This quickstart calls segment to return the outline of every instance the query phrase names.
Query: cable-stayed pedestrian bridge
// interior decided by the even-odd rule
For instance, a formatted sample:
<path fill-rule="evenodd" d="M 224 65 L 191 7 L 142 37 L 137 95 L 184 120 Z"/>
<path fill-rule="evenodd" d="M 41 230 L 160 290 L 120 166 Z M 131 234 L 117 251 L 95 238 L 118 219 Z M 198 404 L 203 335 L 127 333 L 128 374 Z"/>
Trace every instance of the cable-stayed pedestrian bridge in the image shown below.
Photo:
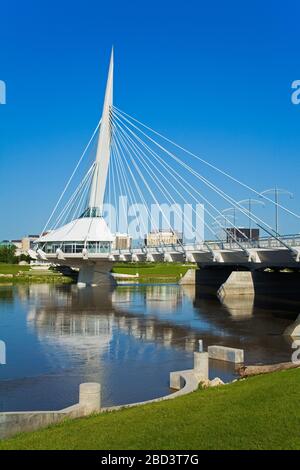
<path fill-rule="evenodd" d="M 36 254 L 42 259 L 62 263 L 78 260 L 79 264 L 83 260 L 99 260 L 108 258 L 111 262 L 161 262 L 200 263 L 205 266 L 216 263 L 227 263 L 233 265 L 247 266 L 259 269 L 263 267 L 282 267 L 299 268 L 300 240 L 300 235 L 289 235 L 280 238 L 290 247 L 282 246 L 279 240 L 269 237 L 262 238 L 253 242 L 242 242 L 238 244 L 231 242 L 227 242 L 206 241 L 205 243 L 166 245 L 162 246 L 111 250 L 107 248 L 106 252 L 96 252 L 94 247 L 91 251 L 85 250 L 80 246 L 74 244 L 73 252 L 69 250 L 63 251 L 64 247 L 57 248 L 56 245 L 47 251 L 47 247 Z"/>
<path fill-rule="evenodd" d="M 34 258 L 79 268 L 79 282 L 85 284 L 98 284 L 111 282 L 110 270 L 114 262 L 158 261 L 173 262 L 194 262 L 202 267 L 231 266 L 233 270 L 238 269 L 259 270 L 267 268 L 300 268 L 300 235 L 282 235 L 279 230 L 278 212 L 298 222 L 300 217 L 295 211 L 283 205 L 278 198 L 281 190 L 276 188 L 276 199 L 271 199 L 269 191 L 261 192 L 205 159 L 186 149 L 117 107 L 113 105 L 113 78 L 114 60 L 112 51 L 107 81 L 102 116 L 56 204 L 31 255 Z M 126 233 L 130 232 L 130 225 L 138 225 L 139 241 L 138 246 L 122 249 L 115 249 L 114 242 L 121 225 Z M 154 233 L 159 233 L 162 226 L 172 234 L 182 231 L 182 236 L 174 237 L 175 242 L 170 244 L 163 241 L 154 246 L 144 241 L 150 226 Z M 264 213 L 264 204 L 273 205 L 276 211 L 276 228 Z M 79 171 L 85 166 L 82 177 Z M 127 216 L 134 219 L 130 223 Z"/>
<path fill-rule="evenodd" d="M 159 247 L 139 248 L 128 250 L 112 250 L 111 255 L 112 261 L 145 262 L 172 262 L 198 263 L 203 266 L 212 265 L 216 263 L 226 263 L 232 265 L 256 268 L 260 269 L 264 267 L 293 267 L 298 268 L 300 249 L 300 235 L 289 235 L 281 238 L 289 245 L 290 249 L 282 246 L 279 241 L 272 238 L 262 238 L 252 243 L 242 242 L 238 245 L 233 242 L 225 243 L 224 242 L 208 241 L 204 243 L 173 245 Z"/>

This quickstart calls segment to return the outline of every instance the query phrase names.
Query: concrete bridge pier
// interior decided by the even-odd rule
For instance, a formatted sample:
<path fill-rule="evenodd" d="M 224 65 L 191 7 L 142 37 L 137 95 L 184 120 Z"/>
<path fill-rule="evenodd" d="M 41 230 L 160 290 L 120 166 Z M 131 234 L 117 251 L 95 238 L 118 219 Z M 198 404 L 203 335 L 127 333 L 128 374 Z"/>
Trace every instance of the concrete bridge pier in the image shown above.
<path fill-rule="evenodd" d="M 77 283 L 79 287 L 92 286 L 97 286 L 114 287 L 116 284 L 116 282 L 110 271 L 112 268 L 113 262 L 109 261 L 89 262 L 88 261 L 82 263 L 79 267 L 79 272 L 78 279 Z"/>
<path fill-rule="evenodd" d="M 218 291 L 222 285 L 226 282 L 233 270 L 233 267 L 220 267 L 218 266 L 213 268 L 207 267 L 200 267 L 200 269 L 196 269 L 195 272 L 196 296 L 198 297 L 209 296 L 216 296 Z M 182 278 L 181 282 L 184 283 L 184 279 Z"/>
<path fill-rule="evenodd" d="M 228 296 L 254 296 L 255 292 L 254 287 L 253 276 L 253 272 L 249 271 L 232 271 L 229 276 L 224 283 L 222 283 L 217 292 L 217 295 L 222 299 Z"/>
<path fill-rule="evenodd" d="M 297 299 L 300 299 L 300 272 L 296 271 L 286 272 L 278 269 L 277 271 L 261 270 L 236 270 L 236 267 L 223 266 L 225 267 L 206 268 L 204 267 L 196 271 L 196 296 L 200 297 L 207 295 L 216 295 L 222 298 L 230 296 L 245 296 L 264 295 L 279 296 Z"/>

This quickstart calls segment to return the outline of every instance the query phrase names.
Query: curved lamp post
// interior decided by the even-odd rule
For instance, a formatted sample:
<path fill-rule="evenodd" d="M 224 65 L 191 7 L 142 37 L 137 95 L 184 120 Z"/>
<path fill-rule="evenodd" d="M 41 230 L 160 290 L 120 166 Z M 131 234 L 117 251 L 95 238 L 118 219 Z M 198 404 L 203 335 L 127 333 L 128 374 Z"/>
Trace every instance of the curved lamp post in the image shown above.
<path fill-rule="evenodd" d="M 238 204 L 245 205 L 246 205 L 248 211 L 249 217 L 249 230 L 250 240 L 252 240 L 252 206 L 256 204 L 256 205 L 260 205 L 258 204 L 265 206 L 265 203 L 262 201 L 252 198 L 246 198 L 248 199 L 244 199 L 238 202 Z"/>
<path fill-rule="evenodd" d="M 275 214 L 275 232 L 278 237 L 279 235 L 279 206 L 278 208 L 279 200 L 279 196 L 282 194 L 289 195 L 290 199 L 294 198 L 293 197 L 293 193 L 285 189 L 278 188 L 275 186 L 276 187 L 265 190 L 260 193 L 261 195 L 262 196 L 266 194 L 274 194 Z"/>

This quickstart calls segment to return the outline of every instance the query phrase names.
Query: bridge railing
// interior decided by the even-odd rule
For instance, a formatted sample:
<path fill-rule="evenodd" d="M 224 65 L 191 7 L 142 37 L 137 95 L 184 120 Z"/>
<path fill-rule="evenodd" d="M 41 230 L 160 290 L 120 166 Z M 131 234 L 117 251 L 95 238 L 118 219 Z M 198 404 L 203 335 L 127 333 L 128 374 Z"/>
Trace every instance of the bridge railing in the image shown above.
<path fill-rule="evenodd" d="M 179 253 L 183 253 L 197 251 L 207 252 L 211 250 L 241 250 L 241 248 L 247 249 L 264 248 L 268 249 L 275 248 L 279 248 L 283 246 L 281 240 L 287 245 L 292 246 L 300 246 L 300 234 L 293 234 L 291 235 L 285 235 L 277 239 L 273 237 L 262 237 L 258 240 L 246 241 L 242 241 L 238 243 L 232 242 L 234 241 L 228 242 L 217 241 L 211 240 L 206 242 L 191 244 L 185 244 L 169 245 L 134 248 L 123 250 L 114 250 L 112 254 L 123 254 L 127 255 L 138 254 L 160 254 L 176 252 Z"/>
<path fill-rule="evenodd" d="M 223 242 L 210 241 L 206 243 L 213 249 L 241 249 L 241 246 L 246 249 L 255 248 L 278 248 L 283 246 L 281 241 L 290 246 L 300 246 L 300 234 L 294 234 L 288 235 L 281 236 L 277 238 L 271 237 L 260 237 L 259 240 L 255 240 L 239 241 L 239 243 L 233 242 L 235 241 Z"/>

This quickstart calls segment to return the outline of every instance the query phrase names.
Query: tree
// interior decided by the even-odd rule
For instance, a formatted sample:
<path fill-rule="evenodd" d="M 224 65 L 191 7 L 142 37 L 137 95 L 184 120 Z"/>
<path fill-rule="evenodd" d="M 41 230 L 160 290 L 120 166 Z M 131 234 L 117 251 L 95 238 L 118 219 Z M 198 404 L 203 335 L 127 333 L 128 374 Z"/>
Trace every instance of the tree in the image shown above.
<path fill-rule="evenodd" d="M 13 245 L 4 245 L 0 246 L 0 262 L 12 264 L 16 263 L 18 259 L 15 254 L 16 250 L 16 247 Z"/>

